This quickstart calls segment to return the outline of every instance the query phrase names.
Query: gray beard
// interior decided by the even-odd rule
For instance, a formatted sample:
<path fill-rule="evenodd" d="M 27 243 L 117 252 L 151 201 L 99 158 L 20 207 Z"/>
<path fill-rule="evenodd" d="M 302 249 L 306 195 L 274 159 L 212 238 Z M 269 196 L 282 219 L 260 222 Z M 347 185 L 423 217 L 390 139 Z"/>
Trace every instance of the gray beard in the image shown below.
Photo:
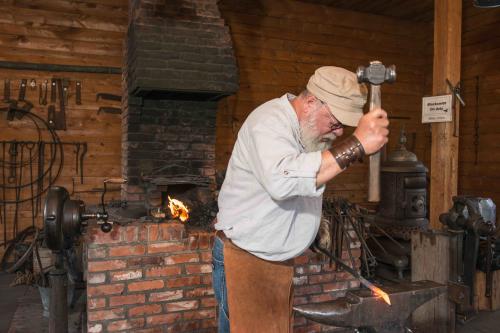
<path fill-rule="evenodd" d="M 329 149 L 332 145 L 333 141 L 336 139 L 336 135 L 334 133 L 330 133 L 321 136 L 315 124 L 316 112 L 313 112 L 307 119 L 300 123 L 300 128 L 301 140 L 305 150 L 307 152 L 323 151 Z"/>
<path fill-rule="evenodd" d="M 309 152 L 322 151 L 330 149 L 336 137 L 337 136 L 333 135 L 333 138 L 328 138 L 322 137 L 309 140 L 303 140 L 304 148 L 306 152 Z"/>

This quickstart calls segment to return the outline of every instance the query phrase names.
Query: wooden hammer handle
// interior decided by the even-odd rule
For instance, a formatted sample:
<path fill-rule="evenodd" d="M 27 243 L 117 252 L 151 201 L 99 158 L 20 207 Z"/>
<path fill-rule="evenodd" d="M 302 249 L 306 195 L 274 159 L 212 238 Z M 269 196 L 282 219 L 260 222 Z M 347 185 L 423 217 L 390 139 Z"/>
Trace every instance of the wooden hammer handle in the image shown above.
<path fill-rule="evenodd" d="M 371 202 L 380 202 L 380 161 L 381 163 L 380 150 L 369 157 L 369 178 L 368 201 Z M 380 85 L 370 84 L 370 111 L 377 108 L 381 108 L 381 100 Z"/>

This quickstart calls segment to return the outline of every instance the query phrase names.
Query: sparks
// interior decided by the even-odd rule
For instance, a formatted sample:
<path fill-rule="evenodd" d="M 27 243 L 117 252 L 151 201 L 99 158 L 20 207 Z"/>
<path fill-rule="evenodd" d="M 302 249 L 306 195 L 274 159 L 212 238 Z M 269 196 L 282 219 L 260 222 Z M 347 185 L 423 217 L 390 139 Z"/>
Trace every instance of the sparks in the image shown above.
<path fill-rule="evenodd" d="M 189 217 L 189 210 L 182 201 L 175 199 L 170 198 L 170 196 L 168 196 L 169 203 L 168 206 L 170 210 L 171 214 L 173 218 L 178 218 L 183 222 L 185 222 Z"/>

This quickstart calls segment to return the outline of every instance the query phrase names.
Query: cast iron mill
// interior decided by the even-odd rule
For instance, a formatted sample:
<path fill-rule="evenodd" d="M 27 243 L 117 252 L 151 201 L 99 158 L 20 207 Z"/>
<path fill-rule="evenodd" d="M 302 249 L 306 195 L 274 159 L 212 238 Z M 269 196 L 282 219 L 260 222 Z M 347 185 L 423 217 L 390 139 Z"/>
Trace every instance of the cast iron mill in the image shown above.
<path fill-rule="evenodd" d="M 122 179 L 108 179 L 104 181 L 104 189 L 101 196 L 101 210 L 94 213 L 86 212 L 84 202 L 80 200 L 71 200 L 69 193 L 64 187 L 55 186 L 50 188 L 47 194 L 43 212 L 44 230 L 47 247 L 52 250 L 55 255 L 56 261 L 54 267 L 49 273 L 49 279 L 51 290 L 50 298 L 49 333 L 68 333 L 67 277 L 67 272 L 64 266 L 64 262 L 63 250 L 72 248 L 75 238 L 82 234 L 82 227 L 86 225 L 86 221 L 92 219 L 96 219 L 102 231 L 106 233 L 111 231 L 112 227 L 112 222 L 108 221 L 108 214 L 104 202 L 104 197 L 106 193 L 107 184 L 121 184 L 126 181 Z"/>

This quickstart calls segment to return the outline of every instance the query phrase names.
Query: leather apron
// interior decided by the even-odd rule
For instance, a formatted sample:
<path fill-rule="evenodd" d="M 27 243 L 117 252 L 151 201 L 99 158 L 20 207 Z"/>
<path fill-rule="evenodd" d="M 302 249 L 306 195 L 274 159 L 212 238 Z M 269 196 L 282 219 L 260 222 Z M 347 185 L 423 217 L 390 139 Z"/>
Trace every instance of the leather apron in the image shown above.
<path fill-rule="evenodd" d="M 293 260 L 289 260 L 285 262 L 274 262 L 261 259 L 241 249 L 226 239 L 224 243 L 224 263 L 226 279 L 230 328 L 231 333 L 292 333 L 293 317 L 293 277 L 294 273 Z"/>

